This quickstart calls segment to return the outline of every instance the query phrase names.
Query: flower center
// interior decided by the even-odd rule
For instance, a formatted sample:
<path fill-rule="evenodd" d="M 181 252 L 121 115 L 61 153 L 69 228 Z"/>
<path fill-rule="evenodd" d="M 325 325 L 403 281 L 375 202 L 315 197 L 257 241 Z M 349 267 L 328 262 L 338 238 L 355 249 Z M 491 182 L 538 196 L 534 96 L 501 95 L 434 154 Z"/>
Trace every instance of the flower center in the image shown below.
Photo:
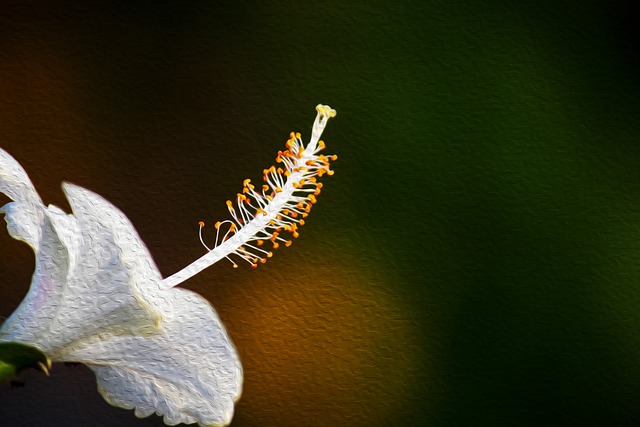
<path fill-rule="evenodd" d="M 226 258 L 237 268 L 234 258 L 244 260 L 254 268 L 272 256 L 272 250 L 284 245 L 290 246 L 294 238 L 299 237 L 299 231 L 321 191 L 322 183 L 318 182 L 318 178 L 326 174 L 331 176 L 330 162 L 337 160 L 337 156 L 319 154 L 325 147 L 324 142 L 319 139 L 329 118 L 335 117 L 336 111 L 325 105 L 317 105 L 317 115 L 313 125 L 311 139 L 305 148 L 300 133 L 292 133 L 286 143 L 286 150 L 278 152 L 276 160 L 280 167 L 273 166 L 263 171 L 263 184 L 257 188 L 249 179 L 244 180 L 242 192 L 237 194 L 235 205 L 230 199 L 226 203 L 232 219 L 216 222 L 214 226 L 216 233 L 215 240 L 211 248 L 203 240 L 204 221 L 199 223 L 199 238 L 208 253 L 180 271 L 164 280 L 164 286 L 174 286 L 201 271 L 221 258 Z"/>

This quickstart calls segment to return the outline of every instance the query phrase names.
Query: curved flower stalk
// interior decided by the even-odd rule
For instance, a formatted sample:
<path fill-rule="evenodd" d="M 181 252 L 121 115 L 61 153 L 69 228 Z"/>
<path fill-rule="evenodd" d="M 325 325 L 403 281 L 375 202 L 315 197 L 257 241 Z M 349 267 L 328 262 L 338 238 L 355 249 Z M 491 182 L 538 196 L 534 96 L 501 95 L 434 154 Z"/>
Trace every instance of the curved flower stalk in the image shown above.
<path fill-rule="evenodd" d="M 273 249 L 290 241 L 280 236 L 284 231 L 296 236 L 321 187 L 315 178 L 329 172 L 329 160 L 336 158 L 318 154 L 324 145 L 319 139 L 328 119 L 336 112 L 327 106 L 318 106 L 310 142 L 304 147 L 298 134 L 292 134 L 285 151 L 277 155 L 285 169 L 265 169 L 265 185 L 259 191 L 246 179 L 243 193 L 238 195 L 236 208 L 228 201 L 232 219 L 218 223 L 215 247 L 186 268 L 166 279 L 162 278 L 148 250 L 125 215 L 102 197 L 78 186 L 64 183 L 63 188 L 74 214 L 67 214 L 57 207 L 44 205 L 25 171 L 13 157 L 0 148 L 0 191 L 13 200 L 1 208 L 10 235 L 29 244 L 36 254 L 36 266 L 29 291 L 20 305 L 0 328 L 0 343 L 19 343 L 35 347 L 52 360 L 85 363 L 96 373 L 99 391 L 110 404 L 134 410 L 137 417 L 160 414 L 168 425 L 198 423 L 203 426 L 220 426 L 230 424 L 235 404 L 241 393 L 243 372 L 236 350 L 214 310 L 206 300 L 193 292 L 175 286 L 222 258 L 247 260 L 253 267 L 272 255 L 264 246 L 267 240 Z"/>

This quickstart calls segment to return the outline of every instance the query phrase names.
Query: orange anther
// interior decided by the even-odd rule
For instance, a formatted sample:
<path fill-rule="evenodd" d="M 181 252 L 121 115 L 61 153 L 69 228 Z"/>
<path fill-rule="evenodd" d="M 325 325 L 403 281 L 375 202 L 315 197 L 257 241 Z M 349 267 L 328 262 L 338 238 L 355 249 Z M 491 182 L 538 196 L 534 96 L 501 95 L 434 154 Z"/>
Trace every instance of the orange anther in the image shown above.
<path fill-rule="evenodd" d="M 270 258 L 274 255 L 273 254 L 272 252 L 268 252 L 266 256 L 269 258 Z"/>
<path fill-rule="evenodd" d="M 293 243 L 291 242 L 293 241 L 289 240 L 285 242 L 285 246 L 288 247 Z"/>
<path fill-rule="evenodd" d="M 214 227 L 216 230 L 219 229 L 219 228 L 221 224 L 220 220 L 219 222 L 218 220 L 214 225 Z"/>
<path fill-rule="evenodd" d="M 199 225 L 200 227 L 204 227 L 205 225 L 206 224 L 202 221 L 199 221 Z"/>
<path fill-rule="evenodd" d="M 264 243 L 264 241 L 262 240 L 258 240 L 257 243 L 258 246 L 262 246 Z"/>

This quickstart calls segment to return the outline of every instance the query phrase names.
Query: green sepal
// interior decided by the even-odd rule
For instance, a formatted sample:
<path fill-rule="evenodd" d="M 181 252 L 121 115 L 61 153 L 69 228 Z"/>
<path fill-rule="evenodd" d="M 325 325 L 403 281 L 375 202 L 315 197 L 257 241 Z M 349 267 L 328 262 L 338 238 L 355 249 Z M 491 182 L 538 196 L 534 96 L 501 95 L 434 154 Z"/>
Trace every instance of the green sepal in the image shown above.
<path fill-rule="evenodd" d="M 42 371 L 48 375 L 48 372 L 51 367 L 51 360 L 43 353 L 38 349 L 32 346 L 16 342 L 0 342 L 0 382 L 9 381 L 17 374 L 23 370 L 29 368 L 34 368 Z"/>

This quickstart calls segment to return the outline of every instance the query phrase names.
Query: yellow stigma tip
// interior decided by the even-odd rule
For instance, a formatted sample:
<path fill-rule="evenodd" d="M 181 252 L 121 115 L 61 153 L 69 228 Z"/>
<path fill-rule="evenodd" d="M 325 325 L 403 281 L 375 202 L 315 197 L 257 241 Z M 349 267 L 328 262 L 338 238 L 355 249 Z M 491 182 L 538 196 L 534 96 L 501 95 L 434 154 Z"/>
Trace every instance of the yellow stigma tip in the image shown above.
<path fill-rule="evenodd" d="M 316 111 L 322 115 L 327 116 L 330 118 L 332 118 L 336 116 L 336 110 L 332 109 L 330 106 L 320 104 L 316 106 Z"/>

